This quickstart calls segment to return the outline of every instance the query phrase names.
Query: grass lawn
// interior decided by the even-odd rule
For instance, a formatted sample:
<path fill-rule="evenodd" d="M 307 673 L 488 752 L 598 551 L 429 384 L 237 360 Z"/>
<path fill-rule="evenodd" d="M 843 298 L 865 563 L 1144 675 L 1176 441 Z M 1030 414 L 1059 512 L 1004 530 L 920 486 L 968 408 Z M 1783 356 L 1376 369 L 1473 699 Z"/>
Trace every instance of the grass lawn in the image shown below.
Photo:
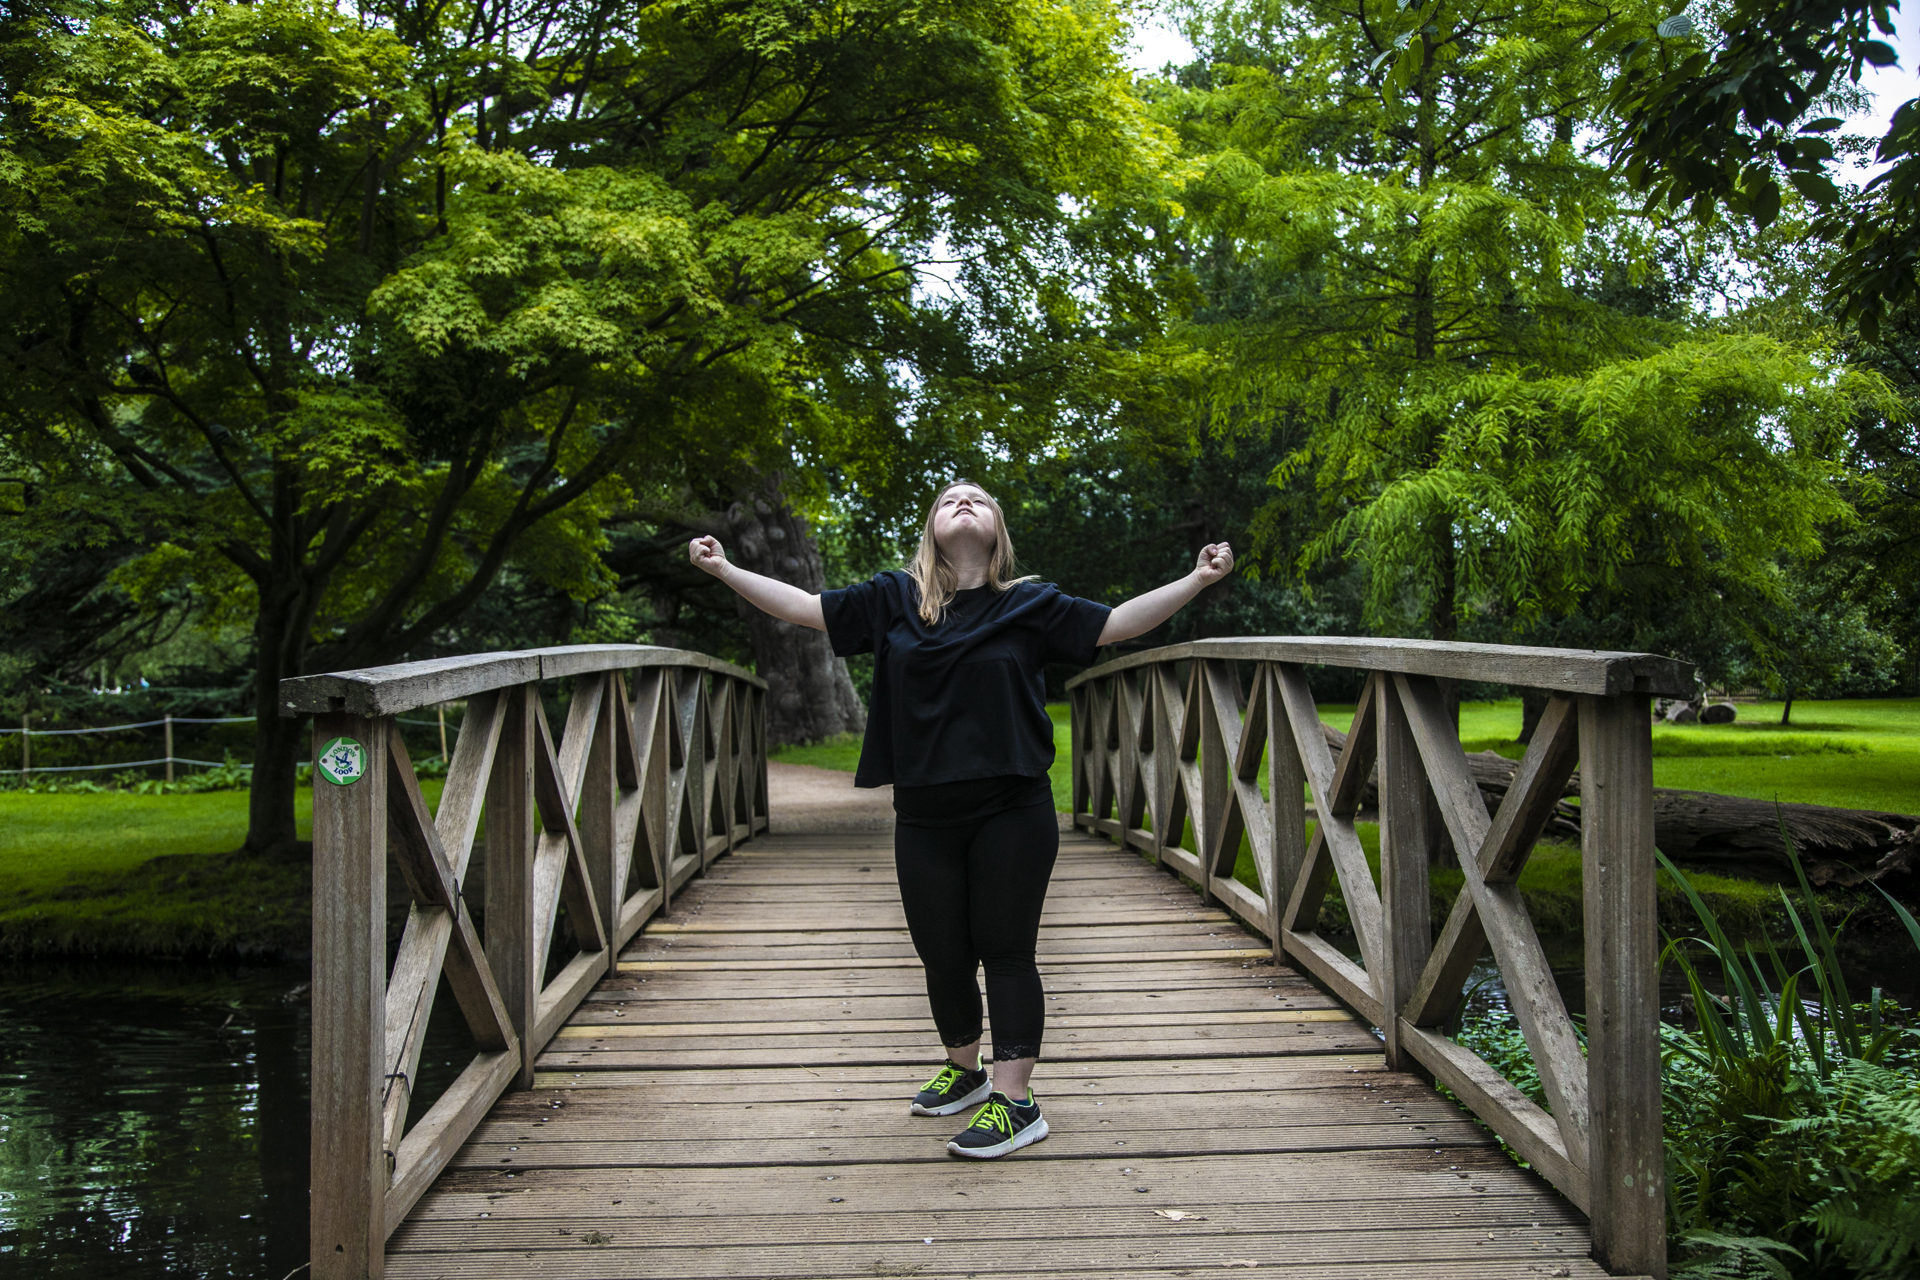
<path fill-rule="evenodd" d="M 77 874 L 122 874 L 157 856 L 227 852 L 240 846 L 246 836 L 248 795 L 244 790 L 181 795 L 83 794 L 29 794 L 0 791 L 0 904 L 67 882 Z M 312 789 L 300 788 L 296 801 L 301 839 L 310 835 Z"/>
<path fill-rule="evenodd" d="M 0 954 L 71 954 L 75 953 L 190 954 L 303 949 L 309 935 L 310 869 L 304 859 L 265 859 L 236 851 L 246 838 L 248 792 L 146 796 L 116 793 L 38 794 L 0 791 Z M 312 809 L 312 789 L 303 786 L 295 793 L 299 836 L 309 838 Z M 442 781 L 428 778 L 421 785 L 429 804 L 437 804 Z"/>
<path fill-rule="evenodd" d="M 1781 703 L 1739 704 L 1739 720 L 1730 725 L 1656 725 L 1653 735 L 1654 785 L 1760 799 L 1920 814 L 1920 699 L 1796 701 L 1791 726 L 1779 726 Z M 1509 700 L 1462 705 L 1461 736 L 1468 751 L 1492 750 L 1517 759 L 1524 749 L 1513 742 L 1521 721 L 1521 702 Z M 1353 707 L 1321 706 L 1322 719 L 1344 731 L 1350 723 Z"/>

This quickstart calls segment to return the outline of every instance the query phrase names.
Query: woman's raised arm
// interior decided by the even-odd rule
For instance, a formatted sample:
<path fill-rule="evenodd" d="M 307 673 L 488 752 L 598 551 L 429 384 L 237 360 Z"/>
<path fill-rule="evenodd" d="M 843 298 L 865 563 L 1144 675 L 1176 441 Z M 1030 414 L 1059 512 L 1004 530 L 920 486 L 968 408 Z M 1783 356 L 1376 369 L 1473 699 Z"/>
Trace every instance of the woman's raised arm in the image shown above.
<path fill-rule="evenodd" d="M 696 567 L 718 578 L 754 606 L 781 620 L 822 631 L 826 629 L 820 597 L 794 586 L 738 567 L 728 561 L 718 540 L 710 536 L 693 538 L 689 545 L 689 558 Z"/>
<path fill-rule="evenodd" d="M 1231 572 L 1234 560 L 1229 543 L 1221 542 L 1203 547 L 1198 554 L 1195 569 L 1183 578 L 1130 599 L 1113 609 L 1097 642 L 1102 645 L 1124 641 L 1145 633 L 1164 622 L 1202 590 Z"/>

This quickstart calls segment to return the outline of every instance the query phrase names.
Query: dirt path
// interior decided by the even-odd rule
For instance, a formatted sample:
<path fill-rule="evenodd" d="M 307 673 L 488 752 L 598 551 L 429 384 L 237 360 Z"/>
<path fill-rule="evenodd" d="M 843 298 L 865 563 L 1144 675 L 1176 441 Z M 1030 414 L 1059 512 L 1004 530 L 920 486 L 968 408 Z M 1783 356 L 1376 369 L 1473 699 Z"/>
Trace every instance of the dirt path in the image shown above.
<path fill-rule="evenodd" d="M 819 832 L 824 833 L 890 831 L 893 825 L 892 786 L 856 790 L 852 773 L 809 766 L 768 763 L 769 806 L 772 828 L 777 833 Z"/>
<path fill-rule="evenodd" d="M 772 831 L 783 834 L 891 831 L 893 823 L 892 788 L 855 789 L 853 773 L 800 765 L 768 763 L 768 778 Z M 1061 832 L 1072 831 L 1070 814 L 1058 815 Z"/>

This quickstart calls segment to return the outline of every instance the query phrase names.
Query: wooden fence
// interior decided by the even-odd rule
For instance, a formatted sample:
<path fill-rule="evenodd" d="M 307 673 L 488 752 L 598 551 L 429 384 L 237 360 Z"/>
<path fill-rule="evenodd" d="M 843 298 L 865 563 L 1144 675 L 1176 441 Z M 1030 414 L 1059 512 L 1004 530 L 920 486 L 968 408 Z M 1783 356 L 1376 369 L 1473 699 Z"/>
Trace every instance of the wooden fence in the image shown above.
<path fill-rule="evenodd" d="M 1071 680 L 1074 820 L 1181 873 L 1380 1028 L 1390 1069 L 1420 1071 L 1446 1086 L 1590 1217 L 1596 1258 L 1612 1271 L 1664 1276 L 1665 1249 L 1650 698 L 1693 694 L 1691 667 L 1649 655 L 1410 641 L 1327 638 L 1204 640 L 1123 657 Z M 1585 1053 L 1515 882 L 1577 767 L 1579 778 L 1586 976 Z M 1552 693 L 1507 795 L 1492 814 L 1473 780 L 1447 700 L 1446 681 L 1490 682 Z M 1551 1106 L 1545 1111 L 1441 1030 L 1460 1005 L 1470 969 L 1490 946 Z M 1305 668 L 1317 664 L 1368 672 L 1345 747 L 1336 760 L 1317 715 Z M 1443 825 L 1457 853 L 1466 885 L 1436 934 L 1429 912 L 1429 851 Z M 1323 898 L 1337 877 L 1362 960 L 1353 961 L 1316 929 Z M 1381 850 L 1377 885 L 1354 827 L 1363 791 L 1376 768 Z M 1244 837 L 1258 875 L 1258 892 L 1233 878 Z"/>
<path fill-rule="evenodd" d="M 281 714 L 314 716 L 311 1273 L 324 1280 L 381 1276 L 386 1240 L 504 1090 L 531 1087 L 535 1058 L 636 931 L 690 876 L 768 825 L 764 682 L 736 667 L 696 652 L 612 644 L 498 653 L 291 679 L 281 683 Z M 428 1017 L 443 973 L 475 1042 L 475 1057 L 453 1084 L 409 1130 L 407 1120 Z M 394 719 L 402 712 L 464 698 L 466 713 L 437 810 L 429 811 Z M 388 970 L 386 863 L 391 849 L 412 900 L 396 959 Z M 460 897 L 485 812 L 484 944 Z M 556 743 L 540 699 L 541 681 L 572 681 L 566 724 Z M 568 956 L 552 956 L 560 904 L 577 947 Z"/>

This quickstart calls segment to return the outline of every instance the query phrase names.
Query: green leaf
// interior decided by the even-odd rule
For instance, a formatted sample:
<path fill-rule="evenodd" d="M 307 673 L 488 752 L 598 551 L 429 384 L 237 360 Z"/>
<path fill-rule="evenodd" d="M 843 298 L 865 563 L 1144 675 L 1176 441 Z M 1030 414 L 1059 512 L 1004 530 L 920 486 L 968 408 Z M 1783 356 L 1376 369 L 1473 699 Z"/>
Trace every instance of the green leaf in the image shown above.
<path fill-rule="evenodd" d="M 1789 180 L 1802 195 L 1822 206 L 1832 205 L 1840 199 L 1840 193 L 1834 183 L 1822 174 L 1797 171 L 1788 173 Z"/>
<path fill-rule="evenodd" d="M 1905 906 L 1886 892 L 1884 888 L 1875 883 L 1874 887 L 1888 903 L 1905 928 L 1917 951 L 1920 951 L 1920 923 Z"/>

